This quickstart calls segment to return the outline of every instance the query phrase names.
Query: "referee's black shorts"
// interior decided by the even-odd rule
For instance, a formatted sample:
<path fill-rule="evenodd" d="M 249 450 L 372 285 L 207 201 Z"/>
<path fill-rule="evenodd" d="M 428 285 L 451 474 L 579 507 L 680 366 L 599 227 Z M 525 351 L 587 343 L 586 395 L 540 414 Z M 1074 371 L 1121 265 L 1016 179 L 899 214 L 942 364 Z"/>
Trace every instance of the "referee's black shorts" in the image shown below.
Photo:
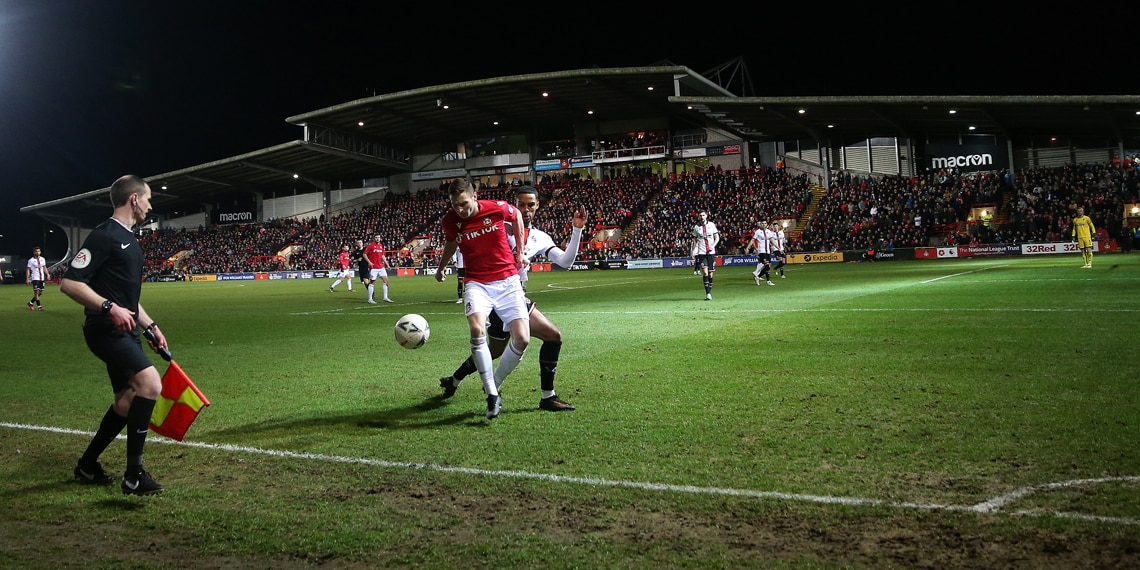
<path fill-rule="evenodd" d="M 153 366 L 153 364 L 143 351 L 140 338 L 137 329 L 129 333 L 125 333 L 115 330 L 111 324 L 104 319 L 90 319 L 83 326 L 84 339 L 92 353 L 105 363 L 107 372 L 115 394 L 129 387 L 129 379 L 139 372 Z"/>

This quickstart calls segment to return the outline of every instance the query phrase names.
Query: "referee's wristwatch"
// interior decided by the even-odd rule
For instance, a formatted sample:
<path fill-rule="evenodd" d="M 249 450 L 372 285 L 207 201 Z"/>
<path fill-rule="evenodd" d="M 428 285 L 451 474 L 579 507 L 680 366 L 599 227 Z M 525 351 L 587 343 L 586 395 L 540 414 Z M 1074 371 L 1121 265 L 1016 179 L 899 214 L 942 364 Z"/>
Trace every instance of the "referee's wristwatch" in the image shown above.
<path fill-rule="evenodd" d="M 102 314 L 105 315 L 109 314 L 113 306 L 114 302 L 108 299 L 102 303 Z"/>

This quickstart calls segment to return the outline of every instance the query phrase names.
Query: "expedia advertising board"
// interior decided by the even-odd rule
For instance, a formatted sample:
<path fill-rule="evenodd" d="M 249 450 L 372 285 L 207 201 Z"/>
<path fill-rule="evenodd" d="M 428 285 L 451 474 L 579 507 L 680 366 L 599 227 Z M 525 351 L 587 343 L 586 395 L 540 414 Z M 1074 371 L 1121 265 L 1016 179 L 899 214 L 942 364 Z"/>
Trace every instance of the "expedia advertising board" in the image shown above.
<path fill-rule="evenodd" d="M 822 252 L 820 253 L 794 253 L 788 254 L 788 260 L 789 264 L 807 263 L 836 263 L 845 261 L 843 252 Z"/>
<path fill-rule="evenodd" d="M 956 170 L 960 172 L 990 171 L 1007 168 L 1008 164 L 1006 153 L 999 146 L 984 144 L 964 144 L 960 145 L 931 143 L 924 146 L 926 167 L 934 171 L 943 170 Z"/>

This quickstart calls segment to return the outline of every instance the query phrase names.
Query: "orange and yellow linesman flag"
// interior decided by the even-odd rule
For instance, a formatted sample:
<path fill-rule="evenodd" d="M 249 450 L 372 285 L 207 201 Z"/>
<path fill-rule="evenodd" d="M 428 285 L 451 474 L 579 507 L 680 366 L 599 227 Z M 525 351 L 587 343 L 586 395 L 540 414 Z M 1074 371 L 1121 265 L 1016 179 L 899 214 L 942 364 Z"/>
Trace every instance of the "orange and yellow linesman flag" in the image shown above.
<path fill-rule="evenodd" d="M 208 400 L 190 379 L 174 361 L 170 361 L 169 367 L 163 377 L 161 394 L 157 400 L 151 417 L 150 430 L 161 435 L 177 440 L 182 441 L 187 431 L 202 409 L 210 405 Z"/>

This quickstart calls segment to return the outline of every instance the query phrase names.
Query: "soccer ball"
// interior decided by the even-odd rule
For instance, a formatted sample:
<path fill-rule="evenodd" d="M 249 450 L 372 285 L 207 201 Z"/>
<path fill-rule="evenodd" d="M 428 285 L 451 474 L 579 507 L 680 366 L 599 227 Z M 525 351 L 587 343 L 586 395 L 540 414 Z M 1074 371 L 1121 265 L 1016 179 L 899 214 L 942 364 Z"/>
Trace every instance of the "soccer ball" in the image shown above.
<path fill-rule="evenodd" d="M 418 314 L 407 314 L 400 318 L 396 324 L 394 329 L 396 341 L 405 348 L 412 349 L 416 349 L 424 345 L 429 340 L 430 332 L 430 328 L 428 323 L 424 317 Z"/>

